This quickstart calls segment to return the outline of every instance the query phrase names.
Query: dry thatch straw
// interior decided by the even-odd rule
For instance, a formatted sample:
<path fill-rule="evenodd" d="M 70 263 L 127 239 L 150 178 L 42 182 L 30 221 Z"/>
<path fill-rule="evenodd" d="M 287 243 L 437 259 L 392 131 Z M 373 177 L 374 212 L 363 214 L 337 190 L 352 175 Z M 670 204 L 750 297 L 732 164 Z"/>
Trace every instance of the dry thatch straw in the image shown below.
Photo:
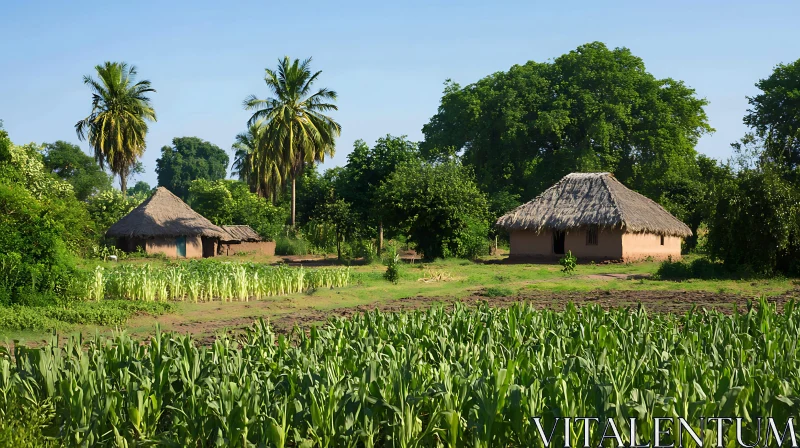
<path fill-rule="evenodd" d="M 561 231 L 594 225 L 604 228 L 613 228 L 635 233 L 650 233 L 669 236 L 686 237 L 692 235 L 690 228 L 665 210 L 660 205 L 640 194 L 627 188 L 609 173 L 571 173 L 531 201 L 516 208 L 497 220 L 496 225 L 509 230 L 530 230 L 538 232 L 549 229 Z"/>
<path fill-rule="evenodd" d="M 222 239 L 223 242 L 260 242 L 262 239 L 259 234 L 254 231 L 249 225 L 222 225 L 221 228 L 231 236 Z"/>
<path fill-rule="evenodd" d="M 184 202 L 164 187 L 159 187 L 153 195 L 109 228 L 105 235 L 109 237 L 124 237 L 133 238 L 194 236 L 202 236 L 225 239 L 231 237 L 226 232 L 192 209 Z"/>

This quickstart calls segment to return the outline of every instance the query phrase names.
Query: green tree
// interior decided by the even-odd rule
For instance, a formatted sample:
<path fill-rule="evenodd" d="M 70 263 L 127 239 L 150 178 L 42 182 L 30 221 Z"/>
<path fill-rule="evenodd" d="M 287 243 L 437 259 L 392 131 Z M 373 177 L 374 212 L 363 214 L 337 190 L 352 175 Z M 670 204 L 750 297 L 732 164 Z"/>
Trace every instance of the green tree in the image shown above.
<path fill-rule="evenodd" d="M 190 185 L 193 181 L 202 179 L 210 181 L 221 180 L 226 177 L 229 158 L 226 152 L 217 146 L 196 137 L 181 137 L 172 139 L 172 146 L 164 146 L 161 150 L 161 157 L 156 160 L 156 169 L 159 186 L 164 186 L 180 198 L 187 200 Z"/>
<path fill-rule="evenodd" d="M 150 195 L 141 193 L 124 195 L 119 190 L 107 190 L 89 198 L 86 206 L 90 217 L 95 224 L 100 234 L 104 234 L 111 226 L 143 202 Z"/>
<path fill-rule="evenodd" d="M 751 108 L 745 116 L 743 122 L 752 128 L 755 134 L 763 143 L 763 157 L 773 162 L 784 170 L 784 175 L 790 177 L 793 182 L 800 182 L 798 171 L 800 167 L 800 59 L 789 64 L 779 64 L 768 78 L 761 79 L 756 85 L 762 92 L 754 97 L 747 97 Z M 753 140 L 750 136 L 749 143 Z"/>
<path fill-rule="evenodd" d="M 417 161 L 401 164 L 380 187 L 379 200 L 384 210 L 383 215 L 389 223 L 405 231 L 425 258 L 454 257 L 472 258 L 486 251 L 488 228 L 487 220 L 488 208 L 486 196 L 477 188 L 472 170 L 455 161 L 433 163 Z"/>
<path fill-rule="evenodd" d="M 265 128 L 257 151 L 254 157 L 254 168 L 264 175 L 268 172 L 267 165 L 276 161 L 276 155 L 280 155 L 279 163 L 283 172 L 291 181 L 291 223 L 294 228 L 296 221 L 296 179 L 303 171 L 305 165 L 323 161 L 326 155 L 333 156 L 335 148 L 335 139 L 341 134 L 341 126 L 325 113 L 336 110 L 336 92 L 325 88 L 312 92 L 312 86 L 322 72 L 312 73 L 310 67 L 311 59 L 290 61 L 289 57 L 283 57 L 276 70 L 266 69 L 265 81 L 274 96 L 266 99 L 258 99 L 254 94 L 244 100 L 245 109 L 254 111 L 247 126 L 255 125 L 259 120 L 263 120 Z"/>
<path fill-rule="evenodd" d="M 708 246 L 711 257 L 722 260 L 732 270 L 742 269 L 759 274 L 770 275 L 777 273 L 800 275 L 800 192 L 797 187 L 783 178 L 780 171 L 766 165 L 760 169 L 739 171 L 735 180 L 722 185 L 713 216 L 709 222 Z"/>
<path fill-rule="evenodd" d="M 188 201 L 190 206 L 196 211 L 217 225 L 224 225 L 233 224 L 231 207 L 232 201 L 232 195 L 226 186 L 224 181 L 220 180 L 210 181 L 206 179 L 198 179 L 191 182 L 189 189 L 189 196 Z"/>
<path fill-rule="evenodd" d="M 491 196 L 501 192 L 527 199 L 534 197 L 569 172 L 582 171 L 611 171 L 624 183 L 651 197 L 658 196 L 660 179 L 691 176 L 696 166 L 694 148 L 699 137 L 711 130 L 704 109 L 707 101 L 696 97 L 694 90 L 674 78 L 658 79 L 646 71 L 643 61 L 624 48 L 609 49 L 602 43 L 597 42 L 584 45 L 547 63 L 529 62 L 491 75 L 463 88 L 448 80 L 438 111 L 423 128 L 425 140 L 421 145 L 422 152 L 429 159 L 446 159 L 453 154 L 460 154 L 464 164 L 474 167 L 479 186 Z"/>
<path fill-rule="evenodd" d="M 149 197 L 153 193 L 153 189 L 147 182 L 143 181 L 139 181 L 132 187 L 128 188 L 127 194 L 130 196 L 140 196 Z"/>
<path fill-rule="evenodd" d="M 357 140 L 354 144 L 353 151 L 348 155 L 347 162 L 337 182 L 336 190 L 341 197 L 352 205 L 353 212 L 357 217 L 362 228 L 377 228 L 377 251 L 379 255 L 383 245 L 383 220 L 381 214 L 382 209 L 378 203 L 377 194 L 379 187 L 398 166 L 404 163 L 413 161 L 419 158 L 418 143 L 408 140 L 407 136 L 396 137 L 388 135 L 377 140 L 375 144 L 371 149 L 363 140 Z"/>
<path fill-rule="evenodd" d="M 90 87 L 92 94 L 92 110 L 90 115 L 76 124 L 75 129 L 80 140 L 87 140 L 93 149 L 95 157 L 101 168 L 108 166 L 111 172 L 120 177 L 120 189 L 124 195 L 127 191 L 127 180 L 131 170 L 146 148 L 145 140 L 148 129 L 148 122 L 156 122 L 156 114 L 150 103 L 149 93 L 155 92 L 148 80 L 136 81 L 137 69 L 123 62 L 106 62 L 95 67 L 99 80 L 84 75 L 84 84 Z"/>
<path fill-rule="evenodd" d="M 328 223 L 333 226 L 336 240 L 337 258 L 340 262 L 342 259 L 341 243 L 354 232 L 355 226 L 355 217 L 351 210 L 350 204 L 342 199 L 331 198 L 329 201 L 321 205 L 317 210 L 316 216 L 322 221 Z"/>
<path fill-rule="evenodd" d="M 231 194 L 230 216 L 232 224 L 248 225 L 262 237 L 266 240 L 274 240 L 280 234 L 288 219 L 288 209 L 276 207 L 268 200 L 250 192 L 246 183 L 227 180 L 224 184 Z"/>
<path fill-rule="evenodd" d="M 262 197 L 271 198 L 273 205 L 278 199 L 278 195 L 285 184 L 284 173 L 281 164 L 281 155 L 278 148 L 274 145 L 267 145 L 262 148 L 262 152 L 258 152 L 265 129 L 263 120 L 259 120 L 248 127 L 248 131 L 237 134 L 235 142 L 232 146 L 235 152 L 234 160 L 232 166 L 233 173 L 239 180 L 247 183 L 251 191 Z M 261 156 L 260 162 L 255 158 Z"/>
<path fill-rule="evenodd" d="M 45 169 L 72 185 L 77 199 L 83 201 L 92 195 L 111 188 L 111 177 L 102 170 L 99 165 L 92 157 L 87 155 L 76 145 L 61 140 L 43 145 L 45 150 L 43 161 Z"/>

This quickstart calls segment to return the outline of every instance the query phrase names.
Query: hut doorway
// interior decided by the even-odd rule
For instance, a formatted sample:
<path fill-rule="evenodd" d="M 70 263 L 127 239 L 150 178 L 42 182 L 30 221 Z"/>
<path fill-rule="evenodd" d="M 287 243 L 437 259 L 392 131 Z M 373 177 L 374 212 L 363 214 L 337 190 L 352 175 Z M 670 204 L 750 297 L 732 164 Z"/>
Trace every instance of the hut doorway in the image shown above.
<path fill-rule="evenodd" d="M 560 255 L 565 253 L 565 232 L 561 231 L 553 231 L 553 252 Z"/>
<path fill-rule="evenodd" d="M 181 237 L 177 237 L 175 241 L 177 253 L 177 257 L 181 257 L 185 258 L 186 256 L 186 237 L 184 236 L 179 236 Z"/>
<path fill-rule="evenodd" d="M 215 251 L 216 247 L 215 242 L 212 238 L 206 237 L 202 237 L 201 242 L 202 240 L 202 258 L 206 258 L 215 256 Z"/>

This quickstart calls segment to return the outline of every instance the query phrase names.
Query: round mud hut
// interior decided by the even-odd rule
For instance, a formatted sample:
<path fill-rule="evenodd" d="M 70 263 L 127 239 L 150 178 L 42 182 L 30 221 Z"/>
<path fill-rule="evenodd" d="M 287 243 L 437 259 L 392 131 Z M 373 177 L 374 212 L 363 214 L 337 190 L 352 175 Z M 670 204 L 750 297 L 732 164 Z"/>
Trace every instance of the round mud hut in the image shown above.
<path fill-rule="evenodd" d="M 514 209 L 497 220 L 496 225 L 507 230 L 510 236 L 510 257 L 557 258 L 569 251 L 579 259 L 588 260 L 626 260 L 681 258 L 681 239 L 692 235 L 690 228 L 655 202 L 626 187 L 609 173 L 571 173 L 534 199 Z"/>
<path fill-rule="evenodd" d="M 116 246 L 123 251 L 130 252 L 141 250 L 149 254 L 160 253 L 172 258 L 192 258 L 211 257 L 216 254 L 219 241 L 230 237 L 223 229 L 213 224 L 164 187 L 159 187 L 153 195 L 109 228 L 105 236 L 116 239 Z"/>

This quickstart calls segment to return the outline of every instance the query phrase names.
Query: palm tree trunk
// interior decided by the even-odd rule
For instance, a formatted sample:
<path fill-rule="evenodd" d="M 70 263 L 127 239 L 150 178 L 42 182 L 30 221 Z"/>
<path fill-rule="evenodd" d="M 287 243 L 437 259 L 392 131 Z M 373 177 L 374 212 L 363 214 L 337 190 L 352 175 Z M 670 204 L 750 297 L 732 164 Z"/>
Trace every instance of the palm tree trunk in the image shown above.
<path fill-rule="evenodd" d="M 295 227 L 296 211 L 296 176 L 293 176 L 292 179 L 291 202 L 291 225 L 293 229 Z"/>
<path fill-rule="evenodd" d="M 120 188 L 123 196 L 124 198 L 127 194 L 127 177 L 128 173 L 126 172 L 121 172 L 119 173 L 120 179 Z"/>
<path fill-rule="evenodd" d="M 296 167 L 291 170 L 295 172 L 292 174 L 291 211 L 291 224 L 292 228 L 295 228 L 296 220 L 296 183 L 297 171 Z M 289 131 L 289 149 L 290 153 L 294 155 L 293 140 L 293 127 L 290 122 Z"/>

